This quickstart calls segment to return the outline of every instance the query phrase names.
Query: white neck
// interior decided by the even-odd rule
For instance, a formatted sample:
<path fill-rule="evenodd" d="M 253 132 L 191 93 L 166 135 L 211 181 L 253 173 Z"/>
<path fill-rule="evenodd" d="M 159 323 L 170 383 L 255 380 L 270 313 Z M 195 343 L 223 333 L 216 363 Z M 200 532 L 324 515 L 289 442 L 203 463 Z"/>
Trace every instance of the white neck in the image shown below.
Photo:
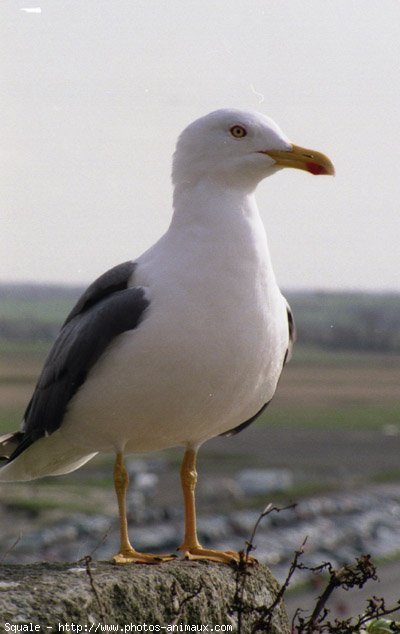
<path fill-rule="evenodd" d="M 251 271 L 264 271 L 264 275 L 274 284 L 276 283 L 271 263 L 266 234 L 253 193 L 240 189 L 226 188 L 218 183 L 203 180 L 191 185 L 176 186 L 174 193 L 174 213 L 166 236 L 168 241 L 172 241 L 176 250 L 185 249 L 184 244 L 188 244 L 191 250 L 198 253 L 204 260 L 208 258 L 219 262 L 220 266 L 238 269 L 249 266 Z"/>
<path fill-rule="evenodd" d="M 229 230 L 229 226 L 236 223 L 240 218 L 258 216 L 258 209 L 253 194 L 241 188 L 226 188 L 223 183 L 216 182 L 212 180 L 200 180 L 194 184 L 184 183 L 175 187 L 173 201 L 174 212 L 171 222 L 171 229 L 175 231 L 178 227 L 201 226 L 209 227 L 213 232 L 218 228 Z"/>

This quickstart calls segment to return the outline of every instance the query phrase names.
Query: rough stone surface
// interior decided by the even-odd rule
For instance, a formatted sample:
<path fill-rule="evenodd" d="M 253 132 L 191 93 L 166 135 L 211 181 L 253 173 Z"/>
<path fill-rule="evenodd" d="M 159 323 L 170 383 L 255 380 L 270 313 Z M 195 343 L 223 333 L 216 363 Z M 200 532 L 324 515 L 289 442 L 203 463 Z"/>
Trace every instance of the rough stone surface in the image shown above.
<path fill-rule="evenodd" d="M 99 626 L 97 631 L 104 631 L 104 625 L 119 625 L 122 632 L 130 624 L 141 624 L 167 626 L 183 624 L 194 625 L 208 625 L 210 632 L 215 624 L 233 625 L 233 632 L 237 632 L 237 612 L 231 608 L 236 586 L 235 570 L 227 566 L 205 562 L 172 561 L 158 566 L 125 565 L 119 566 L 104 562 L 81 562 L 70 564 L 40 563 L 29 565 L 0 565 L 0 630 L 4 631 L 6 624 L 40 624 L 40 631 L 59 631 L 59 623 L 83 625 L 82 631 L 88 631 L 92 623 Z M 277 583 L 268 569 L 262 565 L 248 567 L 244 597 L 247 604 L 255 607 L 269 606 L 276 595 Z M 288 634 L 290 630 L 284 606 L 280 605 L 274 618 L 271 634 Z M 252 624 L 257 616 L 255 611 L 244 615 L 241 634 L 252 632 Z M 166 629 L 146 631 L 175 631 Z"/>

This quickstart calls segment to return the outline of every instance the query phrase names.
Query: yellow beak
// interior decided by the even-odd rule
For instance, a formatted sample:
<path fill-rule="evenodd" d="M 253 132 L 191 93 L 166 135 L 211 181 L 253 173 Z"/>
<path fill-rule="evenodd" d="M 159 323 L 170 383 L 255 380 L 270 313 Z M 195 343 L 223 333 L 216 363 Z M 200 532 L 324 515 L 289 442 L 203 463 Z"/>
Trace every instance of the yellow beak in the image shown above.
<path fill-rule="evenodd" d="M 333 164 L 327 156 L 319 152 L 301 147 L 296 145 L 292 145 L 292 149 L 287 151 L 277 150 L 263 151 L 262 153 L 266 154 L 272 158 L 278 165 L 285 167 L 290 167 L 304 170 L 316 175 L 335 175 L 335 170 Z"/>

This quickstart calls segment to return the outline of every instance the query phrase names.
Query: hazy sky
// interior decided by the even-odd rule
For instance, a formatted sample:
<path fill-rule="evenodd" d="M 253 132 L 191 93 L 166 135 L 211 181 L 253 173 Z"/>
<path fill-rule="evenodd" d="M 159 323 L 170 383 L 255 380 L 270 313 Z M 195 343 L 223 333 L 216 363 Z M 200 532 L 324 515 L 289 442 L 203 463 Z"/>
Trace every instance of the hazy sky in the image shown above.
<path fill-rule="evenodd" d="M 285 170 L 260 184 L 257 199 L 268 233 L 277 279 L 285 288 L 323 288 L 400 289 L 400 0 L 36 0 L 0 0 L 1 89 L 0 146 L 1 217 L 0 234 L 1 280 L 88 282 L 113 265 L 138 255 L 167 229 L 171 213 L 170 159 L 178 133 L 193 119 L 219 107 L 253 108 L 272 116 L 295 143 L 327 153 L 336 165 L 337 178 L 317 178 L 296 170 Z"/>

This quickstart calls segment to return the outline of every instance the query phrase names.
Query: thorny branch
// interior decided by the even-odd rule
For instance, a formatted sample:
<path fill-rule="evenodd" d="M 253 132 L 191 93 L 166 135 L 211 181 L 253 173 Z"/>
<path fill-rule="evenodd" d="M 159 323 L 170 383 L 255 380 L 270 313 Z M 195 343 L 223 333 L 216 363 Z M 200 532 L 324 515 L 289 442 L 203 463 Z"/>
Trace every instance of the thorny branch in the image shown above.
<path fill-rule="evenodd" d="M 334 631 L 330 622 L 325 620 L 329 614 L 329 610 L 325 607 L 334 590 L 340 587 L 347 591 L 354 587 L 362 588 L 369 579 L 377 579 L 376 568 L 372 563 L 369 554 L 356 559 L 356 564 L 343 566 L 342 568 L 334 569 L 330 562 L 325 563 L 320 566 L 314 568 L 310 568 L 301 564 L 299 568 L 305 570 L 319 574 L 327 570 L 329 576 L 328 581 L 322 593 L 318 598 L 315 606 L 310 616 L 305 620 L 298 616 L 299 623 L 297 627 L 297 631 L 306 634 L 312 634 L 312 632 L 329 631 Z M 325 630 L 329 623 L 330 629 Z"/>
<path fill-rule="evenodd" d="M 310 615 L 304 617 L 300 608 L 296 611 L 292 621 L 292 632 L 298 634 L 328 633 L 333 634 L 354 634 L 358 632 L 371 621 L 390 615 L 399 610 L 400 606 L 400 598 L 395 606 L 387 607 L 383 598 L 372 597 L 367 602 L 366 608 L 363 614 L 344 620 L 329 621 L 330 610 L 326 606 L 333 592 L 338 588 L 348 591 L 353 588 L 362 588 L 368 581 L 377 579 L 376 569 L 369 555 L 363 555 L 355 560 L 354 564 L 347 564 L 335 570 L 330 562 L 326 562 L 316 567 L 310 567 L 299 561 L 304 552 L 307 537 L 303 542 L 299 550 L 295 551 L 286 579 L 280 587 L 272 603 L 268 606 L 253 606 L 246 603 L 245 598 L 245 588 L 248 576 L 252 573 L 249 564 L 249 553 L 255 549 L 254 542 L 257 530 L 261 521 L 265 516 L 274 511 L 279 512 L 292 507 L 278 508 L 269 504 L 260 515 L 253 529 L 250 539 L 246 543 L 246 548 L 241 554 L 240 560 L 236 570 L 235 583 L 235 593 L 232 604 L 232 613 L 237 613 L 238 634 L 244 634 L 244 615 L 252 616 L 251 634 L 270 631 L 274 615 L 279 607 L 296 570 L 328 575 L 328 580 Z M 392 621 L 388 626 L 392 632 L 400 633 L 400 626 Z"/>
<path fill-rule="evenodd" d="M 400 607 L 400 598 L 395 606 L 387 607 L 383 598 L 371 597 L 367 602 L 366 608 L 363 614 L 344 620 L 335 619 L 333 622 L 328 619 L 330 612 L 326 605 L 334 590 L 340 587 L 346 591 L 356 587 L 361 588 L 370 580 L 377 580 L 376 569 L 368 554 L 355 559 L 355 563 L 346 565 L 336 570 L 328 561 L 320 566 L 313 568 L 300 564 L 298 569 L 320 574 L 324 571 L 328 571 L 328 580 L 324 589 L 318 598 L 312 614 L 305 618 L 301 616 L 301 609 L 297 610 L 292 623 L 292 630 L 298 634 L 310 634 L 314 632 L 336 634 L 353 634 L 361 630 L 369 622 L 397 612 Z M 392 632 L 400 632 L 399 625 L 393 622 L 390 626 Z"/>
<path fill-rule="evenodd" d="M 2 564 L 6 558 L 10 553 L 17 545 L 21 539 L 22 534 L 19 534 L 12 544 L 7 548 L 1 556 L 0 559 L 0 564 Z"/>
<path fill-rule="evenodd" d="M 203 588 L 201 585 L 195 590 L 191 593 L 187 594 L 183 599 L 180 599 L 178 595 L 178 585 L 175 579 L 172 584 L 171 589 L 172 604 L 175 616 L 175 617 L 170 624 L 174 625 L 178 624 L 182 616 L 183 610 L 184 605 L 194 599 L 202 592 Z"/>
<path fill-rule="evenodd" d="M 303 542 L 299 550 L 295 551 L 294 558 L 291 564 L 287 575 L 285 580 L 279 589 L 275 598 L 272 604 L 268 609 L 272 616 L 267 615 L 268 619 L 268 626 L 272 618 L 273 613 L 275 609 L 281 602 L 285 593 L 287 590 L 294 573 L 299 566 L 298 562 L 299 558 L 303 555 L 305 545 L 307 540 L 307 536 Z"/>
<path fill-rule="evenodd" d="M 245 550 L 240 552 L 240 559 L 236 569 L 235 584 L 235 593 L 232 604 L 232 613 L 237 612 L 238 634 L 243 631 L 243 615 L 261 610 L 263 614 L 257 622 L 262 620 L 265 612 L 269 627 L 276 608 L 279 604 L 294 571 L 289 574 L 285 582 L 278 592 L 272 604 L 268 607 L 256 608 L 245 603 L 244 598 L 246 582 L 249 575 L 249 563 L 250 553 L 255 549 L 254 542 L 257 531 L 263 518 L 273 512 L 279 512 L 295 507 L 295 504 L 281 508 L 268 504 L 258 518 L 254 526 L 250 537 L 246 544 Z M 257 628 L 251 631 L 258 632 Z"/>
<path fill-rule="evenodd" d="M 81 561 L 85 563 L 86 571 L 87 575 L 88 575 L 91 588 L 97 602 L 99 610 L 99 617 L 102 624 L 105 624 L 106 613 L 96 586 L 94 580 L 92 571 L 90 565 L 92 561 L 92 557 L 90 555 L 86 555 Z"/>
<path fill-rule="evenodd" d="M 105 624 L 106 612 L 102 602 L 96 586 L 94 580 L 92 570 L 90 565 L 93 560 L 93 555 L 97 549 L 101 546 L 108 537 L 109 529 L 107 531 L 95 546 L 92 550 L 90 554 L 86 555 L 77 561 L 80 563 L 84 563 L 85 565 L 86 572 L 89 578 L 91 589 L 95 597 L 99 610 L 99 616 L 102 624 Z"/>

